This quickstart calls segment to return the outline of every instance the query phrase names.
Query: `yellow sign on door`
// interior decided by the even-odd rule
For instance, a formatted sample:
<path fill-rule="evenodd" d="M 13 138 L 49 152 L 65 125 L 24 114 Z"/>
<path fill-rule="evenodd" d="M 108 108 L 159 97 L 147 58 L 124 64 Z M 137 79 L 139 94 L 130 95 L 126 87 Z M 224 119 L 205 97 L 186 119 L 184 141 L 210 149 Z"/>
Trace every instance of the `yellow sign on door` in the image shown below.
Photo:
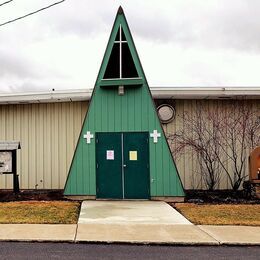
<path fill-rule="evenodd" d="M 129 151 L 129 160 L 132 161 L 136 161 L 137 159 L 137 151 Z"/>

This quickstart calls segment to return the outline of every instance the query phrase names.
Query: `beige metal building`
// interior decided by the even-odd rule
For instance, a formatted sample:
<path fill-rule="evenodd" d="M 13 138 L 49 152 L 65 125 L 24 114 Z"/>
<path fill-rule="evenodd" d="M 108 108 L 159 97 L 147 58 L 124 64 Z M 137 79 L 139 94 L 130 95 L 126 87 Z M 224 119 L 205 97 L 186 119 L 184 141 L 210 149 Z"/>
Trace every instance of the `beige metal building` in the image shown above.
<path fill-rule="evenodd" d="M 18 151 L 18 172 L 20 176 L 20 185 L 21 189 L 63 189 L 81 128 L 88 106 L 92 90 L 74 90 L 72 91 L 56 91 L 36 93 L 4 94 L 0 94 L 0 140 L 4 141 L 17 140 L 21 142 L 21 150 Z M 175 119 L 169 123 L 164 125 L 166 135 L 172 134 L 182 128 L 183 124 L 181 115 L 185 112 L 192 114 L 196 110 L 197 100 L 201 100 L 205 110 L 210 109 L 218 109 L 218 111 L 224 110 L 224 105 L 227 100 L 234 99 L 245 100 L 246 104 L 251 108 L 258 111 L 260 118 L 260 88 L 194 88 L 151 88 L 152 94 L 155 100 L 174 100 L 176 115 Z M 176 159 L 177 167 L 181 177 L 185 189 L 198 189 L 205 188 L 201 177 L 197 175 L 198 167 L 196 156 L 187 150 L 184 155 Z M 12 175 L 0 175 L 0 189 L 12 189 Z M 224 189 L 230 188 L 227 178 L 224 176 L 221 180 L 219 188 Z M 174 149 L 174 145 L 170 148 Z"/>

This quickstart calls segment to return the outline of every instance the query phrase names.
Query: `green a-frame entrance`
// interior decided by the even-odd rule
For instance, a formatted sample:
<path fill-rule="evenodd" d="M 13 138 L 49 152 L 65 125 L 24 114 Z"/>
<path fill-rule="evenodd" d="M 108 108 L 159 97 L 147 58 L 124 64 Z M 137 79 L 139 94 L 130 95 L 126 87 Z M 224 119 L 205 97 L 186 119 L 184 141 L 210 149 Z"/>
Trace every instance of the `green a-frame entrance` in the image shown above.
<path fill-rule="evenodd" d="M 93 198 L 142 199 L 160 199 L 172 197 L 184 197 L 183 187 L 155 107 L 143 69 L 139 58 L 123 11 L 120 6 L 117 14 L 95 85 L 73 158 L 64 190 L 64 195 L 81 195 Z M 137 146 L 132 147 L 135 142 Z"/>
<path fill-rule="evenodd" d="M 122 133 L 96 133 L 96 168 L 97 198 L 116 199 L 149 199 L 150 197 L 149 191 L 150 187 L 149 169 L 149 132 L 124 132 Z"/>

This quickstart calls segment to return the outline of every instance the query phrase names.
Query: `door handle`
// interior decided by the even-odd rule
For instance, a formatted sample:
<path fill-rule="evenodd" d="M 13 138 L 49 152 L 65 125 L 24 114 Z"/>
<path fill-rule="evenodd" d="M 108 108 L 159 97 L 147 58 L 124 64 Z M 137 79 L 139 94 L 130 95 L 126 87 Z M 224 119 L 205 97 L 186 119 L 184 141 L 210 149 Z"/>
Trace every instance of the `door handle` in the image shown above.
<path fill-rule="evenodd" d="M 123 166 L 125 169 L 126 165 L 126 164 L 124 164 Z"/>

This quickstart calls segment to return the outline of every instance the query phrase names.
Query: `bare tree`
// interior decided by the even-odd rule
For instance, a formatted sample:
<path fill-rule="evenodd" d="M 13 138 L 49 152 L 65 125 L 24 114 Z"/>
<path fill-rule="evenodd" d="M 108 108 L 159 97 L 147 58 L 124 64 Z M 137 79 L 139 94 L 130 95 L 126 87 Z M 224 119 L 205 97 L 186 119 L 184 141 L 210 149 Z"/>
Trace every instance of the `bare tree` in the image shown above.
<path fill-rule="evenodd" d="M 231 186 L 234 190 L 238 190 L 241 184 L 247 176 L 245 169 L 248 159 L 248 152 L 258 145 L 260 136 L 259 129 L 260 126 L 258 118 L 258 112 L 253 110 L 243 101 L 232 101 L 232 103 L 226 104 L 230 107 L 227 108 L 225 113 L 222 117 L 222 119 L 219 123 L 219 133 L 220 137 L 218 141 L 218 145 L 220 149 L 221 153 L 221 157 L 217 157 L 220 163 L 229 180 Z M 222 159 L 225 158 L 228 160 L 229 164 L 225 164 Z M 228 165 L 231 165 L 231 170 L 228 169 Z"/>
<path fill-rule="evenodd" d="M 217 188 L 222 176 L 226 175 L 233 190 L 238 190 L 241 184 L 247 176 L 245 169 L 247 161 L 248 151 L 259 144 L 260 135 L 259 128 L 258 111 L 253 111 L 247 103 L 243 101 L 233 101 L 226 103 L 224 111 L 205 109 L 203 102 L 197 101 L 196 108 L 193 114 L 186 113 L 182 116 L 183 124 L 183 128 L 168 138 L 176 143 L 176 147 L 173 153 L 181 155 L 184 151 L 187 146 L 196 154 L 200 173 L 205 184 L 210 191 Z"/>
<path fill-rule="evenodd" d="M 218 160 L 219 152 L 219 147 L 217 142 L 218 138 L 218 125 L 216 124 L 216 120 L 211 119 L 216 115 L 209 113 L 204 113 L 203 107 L 201 103 L 197 103 L 197 107 L 193 115 L 185 112 L 182 118 L 183 122 L 183 128 L 172 136 L 171 134 L 168 138 L 174 142 L 176 142 L 176 147 L 174 151 L 175 155 L 179 155 L 185 152 L 186 148 L 188 147 L 196 153 L 197 159 L 199 166 L 199 173 L 206 186 L 210 191 L 216 188 L 220 181 L 220 165 Z"/>

